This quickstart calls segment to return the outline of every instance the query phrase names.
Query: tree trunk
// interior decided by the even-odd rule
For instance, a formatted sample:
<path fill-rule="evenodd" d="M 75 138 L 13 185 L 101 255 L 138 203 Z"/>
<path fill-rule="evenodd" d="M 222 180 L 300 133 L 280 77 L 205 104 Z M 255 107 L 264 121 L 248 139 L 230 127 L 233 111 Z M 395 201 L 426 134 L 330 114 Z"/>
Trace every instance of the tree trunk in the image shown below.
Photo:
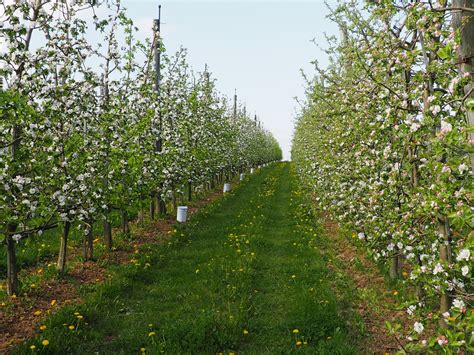
<path fill-rule="evenodd" d="M 440 260 L 442 264 L 446 265 L 452 263 L 452 255 L 450 241 L 450 228 L 447 219 L 443 217 L 438 219 L 438 230 L 439 234 L 443 236 L 442 243 L 440 247 Z M 447 290 L 443 290 L 440 299 L 440 312 L 441 314 L 450 310 L 452 295 Z M 447 328 L 447 325 L 441 316 L 439 324 L 441 328 Z"/>
<path fill-rule="evenodd" d="M 188 183 L 188 201 L 191 201 L 192 199 L 192 183 L 190 180 Z"/>
<path fill-rule="evenodd" d="M 18 293 L 18 268 L 16 259 L 15 242 L 12 237 L 12 235 L 16 230 L 16 225 L 8 225 L 8 233 L 6 236 L 7 260 L 7 295 L 11 296 Z"/>
<path fill-rule="evenodd" d="M 111 251 L 113 246 L 112 234 L 112 230 L 111 225 L 108 219 L 108 213 L 105 217 L 103 225 L 103 234 L 104 242 L 108 251 Z"/>
<path fill-rule="evenodd" d="M 159 201 L 158 205 L 159 215 L 163 217 L 164 216 L 167 214 L 167 210 L 165 201 L 160 197 L 159 196 Z"/>
<path fill-rule="evenodd" d="M 155 193 L 153 193 L 155 192 L 151 193 L 150 207 L 149 211 L 150 215 L 150 219 L 153 220 L 155 219 Z"/>
<path fill-rule="evenodd" d="M 139 212 L 138 215 L 138 221 L 141 227 L 145 226 L 144 225 L 144 209 L 145 208 L 141 207 Z"/>
<path fill-rule="evenodd" d="M 173 203 L 173 210 L 176 211 L 177 207 L 176 193 L 173 191 L 172 201 Z"/>
<path fill-rule="evenodd" d="M 130 231 L 128 214 L 127 210 L 123 210 L 122 213 L 122 230 L 124 234 L 128 236 L 130 235 Z"/>
<path fill-rule="evenodd" d="M 390 271 L 389 274 L 390 278 L 394 280 L 399 278 L 400 274 L 400 265 L 399 254 L 392 256 L 391 261 Z"/>
<path fill-rule="evenodd" d="M 88 260 L 92 260 L 93 256 L 93 222 L 91 221 L 87 232 L 84 236 L 83 241 L 83 259 L 87 261 Z"/>
<path fill-rule="evenodd" d="M 470 92 L 469 98 L 474 99 L 474 93 L 471 91 L 474 85 L 474 77 L 472 74 L 474 71 L 474 17 L 472 13 L 465 11 L 455 11 L 453 14 L 453 25 L 454 29 L 460 30 L 460 44 L 458 53 L 459 57 L 457 61 L 459 63 L 459 73 L 461 76 L 467 73 L 471 73 L 471 78 L 470 82 L 463 88 L 466 95 Z M 474 8 L 474 2 L 471 0 L 453 0 L 453 7 Z M 467 111 L 467 122 L 471 128 L 474 124 L 474 111 Z M 474 133 L 472 130 L 469 134 L 469 139 L 474 141 Z M 470 160 L 471 166 L 474 170 L 474 156 L 471 156 Z"/>
<path fill-rule="evenodd" d="M 163 184 L 162 182 L 159 187 L 159 190 L 157 194 L 158 202 L 157 204 L 158 206 L 159 215 L 163 218 L 166 214 L 167 213 L 166 204 L 162 196 Z"/>
<path fill-rule="evenodd" d="M 60 275 L 64 275 L 65 267 L 66 263 L 67 249 L 67 245 L 70 228 L 71 223 L 68 221 L 64 223 L 63 232 L 61 238 L 59 254 L 57 266 L 58 271 Z"/>

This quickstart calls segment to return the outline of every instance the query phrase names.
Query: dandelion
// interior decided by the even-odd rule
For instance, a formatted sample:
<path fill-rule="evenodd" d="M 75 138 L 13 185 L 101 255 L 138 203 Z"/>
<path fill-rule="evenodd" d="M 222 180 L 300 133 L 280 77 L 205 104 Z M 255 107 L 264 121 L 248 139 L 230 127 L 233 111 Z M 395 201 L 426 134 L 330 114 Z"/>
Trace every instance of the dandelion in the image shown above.
<path fill-rule="evenodd" d="M 151 332 L 149 332 L 148 335 L 150 337 L 154 336 L 157 334 L 153 331 Z"/>
<path fill-rule="evenodd" d="M 50 306 L 55 306 L 57 303 L 58 302 L 54 299 L 53 299 L 50 304 L 52 305 Z"/>
<path fill-rule="evenodd" d="M 40 316 L 42 313 L 42 311 L 40 310 L 38 310 L 34 312 L 35 317 L 36 316 Z"/>
<path fill-rule="evenodd" d="M 140 347 L 140 352 L 143 353 L 147 352 L 146 351 L 146 350 L 143 346 L 141 349 Z"/>
<path fill-rule="evenodd" d="M 393 291 L 393 295 L 396 296 L 398 295 L 398 291 L 394 290 L 396 291 Z"/>
<path fill-rule="evenodd" d="M 245 329 L 244 328 L 243 333 L 244 335 L 248 335 L 250 333 Z"/>
<path fill-rule="evenodd" d="M 71 330 L 74 330 L 75 328 L 75 326 L 74 325 L 70 325 L 68 328 Z"/>
<path fill-rule="evenodd" d="M 298 329 L 294 329 L 292 332 L 294 333 L 292 334 L 298 334 L 299 332 L 299 330 Z"/>
<path fill-rule="evenodd" d="M 79 319 L 83 319 L 83 317 L 84 316 L 80 315 L 75 316 Z"/>
<path fill-rule="evenodd" d="M 38 328 L 42 331 L 45 331 L 43 330 L 47 329 L 46 325 L 42 325 Z"/>
<path fill-rule="evenodd" d="M 301 347 L 302 343 L 301 341 L 297 341 L 296 344 L 297 347 Z"/>
<path fill-rule="evenodd" d="M 296 275 L 292 275 L 291 278 L 294 279 L 296 278 Z"/>
<path fill-rule="evenodd" d="M 31 350 L 35 350 L 36 349 L 36 345 L 31 345 L 30 348 Z"/>
<path fill-rule="evenodd" d="M 46 339 L 42 341 L 42 345 L 45 346 L 49 345 L 49 341 Z"/>
<path fill-rule="evenodd" d="M 152 328 L 153 326 L 154 325 L 150 323 L 149 325 L 148 323 L 148 327 Z"/>

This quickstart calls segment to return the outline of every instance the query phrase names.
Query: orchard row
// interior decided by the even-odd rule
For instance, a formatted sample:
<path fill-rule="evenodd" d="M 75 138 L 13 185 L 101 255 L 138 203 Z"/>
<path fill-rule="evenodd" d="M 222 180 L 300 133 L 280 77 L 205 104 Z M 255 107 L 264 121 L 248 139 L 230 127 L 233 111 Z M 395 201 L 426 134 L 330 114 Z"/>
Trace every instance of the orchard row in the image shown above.
<path fill-rule="evenodd" d="M 239 107 L 230 110 L 227 100 L 216 91 L 215 82 L 207 68 L 201 73 L 192 72 L 186 60 L 186 52 L 183 48 L 174 56 L 166 56 L 156 25 L 152 38 L 142 41 L 136 40 L 138 30 L 117 0 L 106 1 L 93 6 L 87 1 L 54 1 L 32 0 L 0 5 L 0 34 L 5 41 L 6 51 L 0 53 L 1 76 L 5 79 L 4 90 L 0 94 L 0 234 L 7 249 L 7 289 L 10 295 L 18 292 L 18 268 L 15 252 L 17 245 L 28 238 L 38 238 L 47 229 L 58 228 L 62 230 L 58 267 L 60 273 L 64 273 L 68 239 L 71 228 L 79 228 L 84 236 L 85 257 L 92 257 L 92 226 L 103 220 L 104 237 L 107 247 L 112 248 L 111 214 L 119 211 L 126 233 L 131 210 L 148 210 L 152 219 L 157 212 L 164 214 L 168 205 L 186 192 L 191 199 L 191 194 L 212 187 L 216 180 L 229 179 L 236 173 L 254 166 L 281 159 L 281 151 L 275 139 Z"/>
<path fill-rule="evenodd" d="M 472 195 L 473 149 L 473 127 L 474 113 L 473 78 L 474 10 L 470 1 L 386 1 L 368 2 L 363 6 L 354 1 L 342 4 L 332 12 L 331 17 L 340 27 L 342 40 L 329 42 L 331 64 L 326 70 L 319 69 L 315 79 L 309 84 L 307 102 L 296 125 L 292 155 L 302 180 L 313 194 L 320 209 L 326 211 L 343 226 L 352 231 L 354 239 L 367 248 L 373 258 L 386 266 L 392 278 L 400 278 L 414 290 L 412 302 L 406 304 L 407 316 L 413 319 L 410 334 L 398 334 L 407 351 L 468 352 L 474 351 L 474 339 L 472 335 L 473 305 L 472 265 L 474 250 Z M 435 334 L 425 332 L 425 328 L 436 329 Z"/>

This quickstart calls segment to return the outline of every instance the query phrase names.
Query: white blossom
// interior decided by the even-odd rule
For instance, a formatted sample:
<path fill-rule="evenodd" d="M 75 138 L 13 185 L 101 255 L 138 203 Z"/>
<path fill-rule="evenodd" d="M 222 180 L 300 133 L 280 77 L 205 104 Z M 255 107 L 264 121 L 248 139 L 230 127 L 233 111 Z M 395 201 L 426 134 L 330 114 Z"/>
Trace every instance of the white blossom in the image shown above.
<path fill-rule="evenodd" d="M 415 322 L 414 325 L 414 330 L 419 334 L 421 334 L 423 332 L 424 328 L 423 324 L 419 322 Z"/>

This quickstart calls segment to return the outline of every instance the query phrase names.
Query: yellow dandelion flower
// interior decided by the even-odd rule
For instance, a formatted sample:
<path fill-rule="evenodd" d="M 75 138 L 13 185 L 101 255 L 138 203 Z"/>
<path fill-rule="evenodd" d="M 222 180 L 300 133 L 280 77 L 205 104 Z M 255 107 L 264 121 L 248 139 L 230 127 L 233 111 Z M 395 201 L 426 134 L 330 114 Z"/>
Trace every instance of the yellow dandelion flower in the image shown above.
<path fill-rule="evenodd" d="M 75 316 L 79 319 L 83 319 L 83 317 L 84 316 L 80 315 Z"/>
<path fill-rule="evenodd" d="M 49 345 L 49 341 L 46 339 L 42 341 L 42 345 L 45 346 Z"/>
<path fill-rule="evenodd" d="M 36 288 L 36 284 L 31 284 L 30 287 L 31 288 L 33 289 Z"/>
<path fill-rule="evenodd" d="M 294 329 L 293 332 L 293 334 L 298 334 L 299 332 L 299 330 L 298 329 Z"/>
<path fill-rule="evenodd" d="M 30 348 L 32 350 L 36 349 L 36 345 L 31 345 Z"/>
<path fill-rule="evenodd" d="M 75 326 L 74 325 L 70 325 L 68 328 L 71 330 L 74 330 L 75 328 Z"/>
<path fill-rule="evenodd" d="M 16 299 L 17 298 L 16 294 L 12 294 L 11 297 L 12 299 Z"/>
<path fill-rule="evenodd" d="M 57 303 L 58 302 L 54 299 L 53 299 L 50 304 L 52 305 L 50 306 L 55 306 Z"/>
<path fill-rule="evenodd" d="M 148 323 L 148 327 L 152 328 L 153 326 L 154 325 L 150 323 L 149 325 Z"/>
<path fill-rule="evenodd" d="M 395 296 L 398 295 L 398 291 L 393 291 L 393 295 Z"/>
<path fill-rule="evenodd" d="M 294 279 L 296 278 L 296 275 L 292 275 L 291 278 Z"/>
<path fill-rule="evenodd" d="M 148 336 L 150 337 L 156 335 L 156 333 L 152 331 L 153 332 L 149 332 Z"/>
<path fill-rule="evenodd" d="M 47 327 L 44 325 L 42 325 L 38 328 L 42 331 L 44 331 Z"/>
<path fill-rule="evenodd" d="M 140 347 L 140 352 L 143 353 L 147 352 L 146 351 L 146 350 L 143 346 L 141 349 Z"/>
<path fill-rule="evenodd" d="M 248 335 L 250 333 L 245 329 L 244 328 L 243 333 L 244 335 Z"/>
<path fill-rule="evenodd" d="M 75 312 L 74 315 L 77 316 L 81 314 L 79 312 Z"/>
<path fill-rule="evenodd" d="M 33 315 L 38 316 L 42 314 L 42 311 L 40 310 L 38 310 L 33 313 L 35 314 Z"/>
<path fill-rule="evenodd" d="M 299 347 L 303 344 L 302 343 L 301 341 L 297 341 L 296 344 L 297 347 Z"/>

